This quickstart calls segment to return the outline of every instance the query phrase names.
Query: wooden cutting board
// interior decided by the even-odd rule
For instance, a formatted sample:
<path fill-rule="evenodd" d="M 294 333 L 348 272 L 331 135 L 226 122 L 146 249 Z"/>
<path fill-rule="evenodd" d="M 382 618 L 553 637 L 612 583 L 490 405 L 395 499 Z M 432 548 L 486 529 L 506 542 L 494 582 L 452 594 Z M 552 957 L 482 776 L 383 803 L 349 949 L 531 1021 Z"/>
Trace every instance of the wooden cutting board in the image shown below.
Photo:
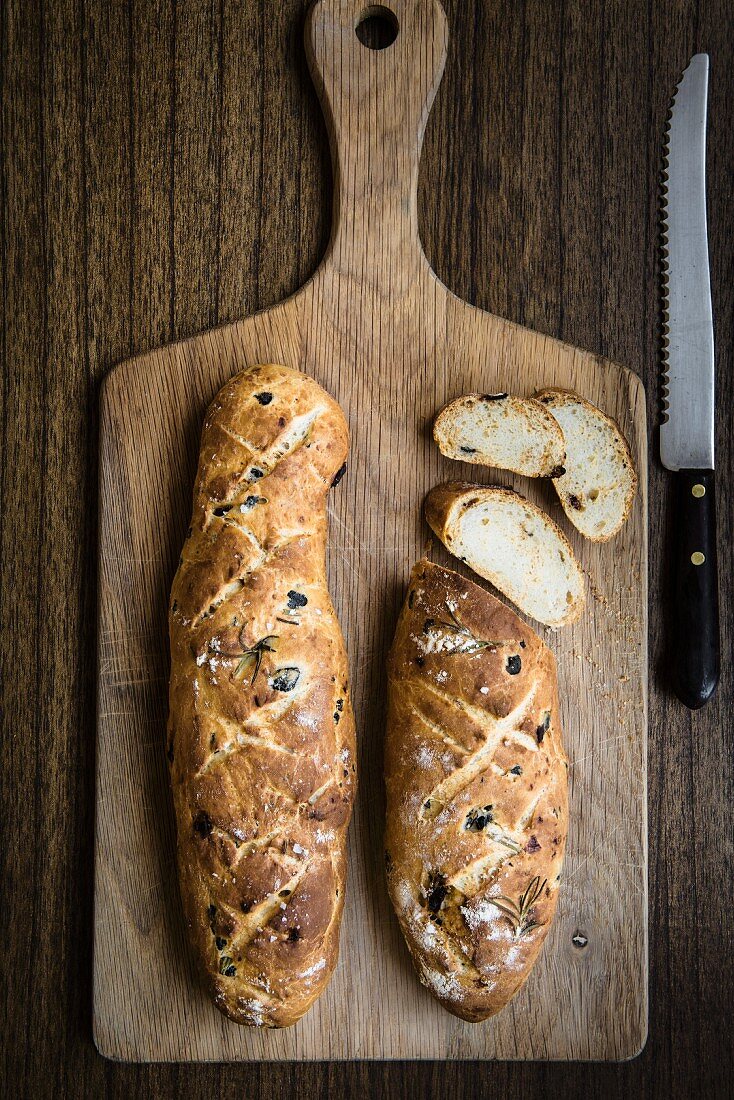
<path fill-rule="evenodd" d="M 289 300 L 256 316 L 119 365 L 107 376 L 101 396 L 99 625 L 94 1034 L 100 1052 L 124 1060 L 437 1059 L 625 1059 L 640 1051 L 647 1029 L 646 773 L 647 567 L 645 396 L 640 380 L 627 369 L 471 307 L 450 293 L 430 269 L 417 236 L 416 192 L 421 138 L 446 57 L 447 23 L 438 0 L 389 0 L 399 28 L 393 45 L 378 51 L 363 46 L 355 33 L 362 0 L 321 0 L 310 13 L 305 42 L 331 134 L 335 182 L 334 225 L 327 256 L 311 281 Z M 350 872 L 339 965 L 326 994 L 296 1027 L 276 1033 L 239 1028 L 216 1012 L 197 984 L 180 911 L 174 863 L 174 828 L 164 748 L 168 667 L 167 597 L 187 525 L 201 423 L 206 406 L 227 377 L 247 365 L 272 360 L 312 373 L 341 403 L 353 434 L 348 474 L 330 498 L 329 579 L 348 645 L 359 742 L 360 790 L 350 835 Z M 524 992 L 495 1019 L 477 1026 L 459 1021 L 439 1007 L 415 976 L 386 895 L 382 848 L 384 801 L 381 775 L 386 654 L 409 573 L 428 541 L 421 504 L 431 485 L 453 477 L 513 485 L 560 520 L 589 576 L 589 608 L 579 624 L 547 637 L 558 660 L 565 740 L 571 763 L 571 828 L 557 919 Z M 587 543 L 568 525 L 550 486 L 446 461 L 431 441 L 431 419 L 446 401 L 468 391 L 530 393 L 550 385 L 574 388 L 617 419 L 630 443 L 641 479 L 630 521 L 609 545 Z M 442 548 L 433 545 L 433 560 L 450 563 Z"/>

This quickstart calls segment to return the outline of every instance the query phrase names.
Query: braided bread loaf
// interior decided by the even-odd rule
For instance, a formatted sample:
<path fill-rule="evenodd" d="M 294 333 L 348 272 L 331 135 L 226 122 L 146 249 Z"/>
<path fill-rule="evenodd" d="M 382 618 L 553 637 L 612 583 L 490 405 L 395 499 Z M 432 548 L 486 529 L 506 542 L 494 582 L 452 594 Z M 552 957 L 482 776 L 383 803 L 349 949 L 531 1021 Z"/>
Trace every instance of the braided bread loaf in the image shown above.
<path fill-rule="evenodd" d="M 469 1021 L 483 1020 L 501 1010 L 527 979 L 554 914 L 567 828 L 567 764 L 561 741 L 554 659 L 545 645 L 512 611 L 486 591 L 452 571 L 421 561 L 415 566 L 389 658 L 389 703 L 385 769 L 387 793 L 386 865 L 390 894 L 421 979 L 449 1011 Z"/>
<path fill-rule="evenodd" d="M 346 651 L 325 581 L 326 494 L 342 470 L 348 446 L 347 424 L 337 403 L 305 374 L 282 366 L 265 365 L 242 371 L 220 391 L 205 418 L 194 496 L 193 517 L 173 586 L 170 614 L 171 669 L 168 749 L 177 825 L 181 895 L 192 940 L 217 1007 L 238 1023 L 282 1027 L 296 1022 L 324 989 L 336 962 L 346 874 L 345 844 L 355 787 L 354 724 L 348 693 Z"/>

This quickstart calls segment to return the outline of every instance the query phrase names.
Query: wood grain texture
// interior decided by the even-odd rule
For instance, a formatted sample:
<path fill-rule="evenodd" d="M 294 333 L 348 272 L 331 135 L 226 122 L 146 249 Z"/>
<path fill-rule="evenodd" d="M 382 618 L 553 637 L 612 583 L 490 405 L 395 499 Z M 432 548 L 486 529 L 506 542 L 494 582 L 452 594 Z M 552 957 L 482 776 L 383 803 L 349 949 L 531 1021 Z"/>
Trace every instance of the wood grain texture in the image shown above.
<path fill-rule="evenodd" d="M 306 19 L 306 48 L 331 135 L 335 199 L 330 247 L 312 279 L 290 299 L 250 318 L 117 365 L 104 381 L 100 432 L 98 709 L 94 1028 L 99 1051 L 125 1060 L 428 1058 L 625 1059 L 641 1050 L 647 1030 L 646 735 L 647 647 L 647 430 L 643 385 L 627 369 L 477 309 L 451 294 L 427 264 L 418 235 L 417 188 L 421 140 L 447 55 L 447 21 L 438 0 L 392 0 L 400 28 L 394 45 L 379 51 L 362 46 L 354 32 L 362 0 L 321 0 Z M 492 481 L 490 472 L 445 461 L 431 440 L 432 418 L 447 401 L 467 391 L 531 393 L 552 385 L 578 390 L 615 418 L 629 440 L 641 483 L 631 517 L 612 546 L 588 544 L 565 521 L 548 483 L 503 479 L 558 516 L 590 580 L 589 610 L 578 624 L 549 637 L 559 665 L 564 738 L 571 765 L 571 830 L 557 919 L 529 984 L 508 1010 L 481 1027 L 461 1023 L 443 1012 L 415 979 L 388 900 L 384 878 L 382 752 L 385 712 L 385 659 L 408 576 L 428 537 L 420 508 L 429 488 L 453 476 Z M 224 381 L 236 371 L 259 362 L 280 362 L 308 371 L 337 398 L 346 414 L 352 438 L 348 475 L 330 500 L 329 580 L 350 655 L 351 692 L 358 724 L 360 792 L 350 837 L 350 872 L 338 970 L 327 992 L 296 1027 L 279 1033 L 237 1028 L 210 1006 L 194 977 L 176 890 L 173 833 L 163 739 L 168 661 L 165 612 L 172 573 L 189 519 L 189 498 L 203 410 Z M 204 240 L 204 270 L 216 265 L 211 225 L 200 201 L 185 244 Z M 203 87 L 195 102 L 210 105 L 213 88 Z M 583 951 L 572 945 L 577 930 L 589 939 Z M 219 16 L 205 37 L 211 49 Z M 190 259 L 184 277 L 199 279 Z M 182 300 L 195 297 L 189 281 Z"/>
<path fill-rule="evenodd" d="M 734 863 L 732 856 L 732 514 L 731 379 L 734 138 L 728 108 L 734 89 L 734 41 L 728 0 L 599 0 L 507 5 L 488 0 L 447 1 L 451 33 L 446 71 L 427 130 L 419 183 L 420 233 L 431 264 L 453 291 L 485 308 L 625 363 L 646 379 L 651 444 L 654 433 L 657 353 L 656 214 L 660 137 L 672 85 L 693 51 L 708 50 L 712 60 L 709 138 L 709 206 L 720 404 L 717 456 L 724 676 L 715 702 L 698 715 L 684 712 L 667 690 L 663 559 L 668 511 L 667 481 L 655 458 L 650 465 L 650 1037 L 641 1057 L 625 1065 L 395 1064 L 149 1066 L 110 1064 L 96 1054 L 91 1040 L 91 977 L 98 384 L 110 366 L 128 356 L 273 304 L 303 283 L 324 251 L 331 216 L 326 133 L 300 48 L 306 0 L 283 0 L 276 20 L 264 0 L 122 2 L 10 0 L 0 7 L 0 216 L 3 310 L 1 524 L 3 748 L 0 799 L 8 842 L 0 850 L 3 886 L 3 1083 L 17 1096 L 318 1097 L 367 1094 L 380 1098 L 539 1097 L 557 1089 L 571 1096 L 724 1097 L 734 1088 L 731 1036 Z M 186 96 L 198 94 L 191 77 L 209 63 L 204 35 L 180 38 L 183 7 L 197 11 L 209 29 L 221 10 L 222 129 L 208 110 L 202 137 L 186 124 Z M 197 248 L 186 251 L 173 217 L 191 217 L 194 198 L 216 209 L 221 291 L 212 308 L 214 277 Z M 183 297 L 174 290 L 186 263 L 199 273 Z M 221 148 L 222 178 L 207 169 L 205 157 Z"/>

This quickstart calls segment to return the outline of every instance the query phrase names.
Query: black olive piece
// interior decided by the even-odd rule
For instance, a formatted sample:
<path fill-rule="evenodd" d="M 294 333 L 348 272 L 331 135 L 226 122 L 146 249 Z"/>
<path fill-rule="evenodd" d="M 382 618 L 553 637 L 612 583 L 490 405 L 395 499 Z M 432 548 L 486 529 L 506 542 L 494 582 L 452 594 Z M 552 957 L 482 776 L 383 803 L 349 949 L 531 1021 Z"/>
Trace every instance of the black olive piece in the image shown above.
<path fill-rule="evenodd" d="M 254 903 L 250 900 L 244 899 L 241 903 L 241 911 L 246 914 L 250 912 Z"/>
<path fill-rule="evenodd" d="M 527 648 L 526 647 L 526 642 L 523 640 L 521 640 L 519 644 L 521 649 Z"/>
<path fill-rule="evenodd" d="M 483 830 L 487 824 L 492 823 L 493 819 L 492 811 L 493 807 L 490 803 L 482 809 L 476 808 L 469 811 L 465 821 L 465 830 L 479 832 Z"/>
<path fill-rule="evenodd" d="M 423 632 L 426 633 L 435 625 L 435 618 L 427 618 L 424 623 Z"/>
<path fill-rule="evenodd" d="M 244 508 L 251 509 L 261 502 L 266 502 L 266 498 L 264 498 L 254 495 L 248 495 L 244 502 Z"/>
<path fill-rule="evenodd" d="M 273 398 L 272 393 L 265 391 L 255 395 L 256 400 L 263 406 L 270 404 Z"/>
<path fill-rule="evenodd" d="M 462 446 L 460 448 L 460 452 L 467 454 L 476 454 L 476 449 L 472 447 Z"/>
<path fill-rule="evenodd" d="M 500 393 L 496 394 L 486 394 L 482 395 L 482 400 L 492 402 L 506 399 L 508 395 L 507 393 Z"/>
<path fill-rule="evenodd" d="M 425 810 L 429 810 L 431 806 L 431 800 L 429 799 L 424 803 L 423 807 Z"/>
<path fill-rule="evenodd" d="M 288 929 L 287 940 L 292 943 L 297 942 L 300 938 L 301 933 L 299 928 L 294 926 Z"/>
<path fill-rule="evenodd" d="M 336 710 L 340 712 L 343 711 L 343 703 L 344 703 L 343 699 L 339 698 L 336 702 L 335 707 L 336 705 Z"/>
<path fill-rule="evenodd" d="M 217 950 L 221 951 L 226 945 L 227 940 L 222 937 L 217 936 L 215 939 L 215 945 Z"/>
<path fill-rule="evenodd" d="M 308 602 L 307 596 L 295 590 L 290 590 L 287 595 L 288 595 L 287 606 L 291 609 L 295 609 L 306 606 Z"/>
<path fill-rule="evenodd" d="M 562 465 L 556 465 L 549 475 L 551 479 L 556 479 L 566 474 L 566 468 Z"/>
<path fill-rule="evenodd" d="M 513 655 L 508 657 L 506 665 L 507 671 L 510 675 L 516 675 L 520 673 L 521 669 L 521 658 L 517 655 Z"/>
<path fill-rule="evenodd" d="M 432 872 L 429 880 L 426 901 L 427 907 L 431 913 L 438 913 L 445 899 L 448 892 L 448 888 L 446 884 L 446 878 L 441 872 Z"/>
<path fill-rule="evenodd" d="M 420 668 L 424 667 L 425 663 L 425 659 L 424 658 L 419 656 L 415 658 L 415 661 L 416 665 Z"/>
<path fill-rule="evenodd" d="M 339 483 L 342 479 L 346 471 L 347 467 L 346 461 L 339 469 L 336 473 L 331 483 L 331 488 L 335 488 Z"/>
<path fill-rule="evenodd" d="M 249 480 L 256 480 L 261 478 L 264 476 L 264 472 L 258 468 L 252 466 L 250 473 Z"/>
<path fill-rule="evenodd" d="M 576 494 L 569 494 L 569 497 L 568 497 L 570 505 L 576 510 L 582 510 L 583 506 L 579 498 Z"/>
<path fill-rule="evenodd" d="M 232 508 L 232 504 L 229 505 L 221 506 L 214 509 L 213 515 L 217 517 L 222 517 L 226 515 Z"/>
<path fill-rule="evenodd" d="M 202 839 L 206 839 L 211 833 L 213 829 L 213 824 L 208 814 L 204 811 L 200 811 L 193 820 L 193 829 Z"/>
<path fill-rule="evenodd" d="M 514 767 L 510 769 L 511 774 L 518 775 L 518 776 L 522 774 L 522 769 L 520 765 L 515 765 Z"/>
<path fill-rule="evenodd" d="M 274 690 L 285 692 L 289 692 L 294 689 L 297 684 L 300 677 L 300 669 L 293 667 L 286 667 L 276 671 L 270 682 Z"/>
<path fill-rule="evenodd" d="M 551 715 L 550 711 L 547 711 L 544 716 L 541 724 L 536 728 L 536 735 L 538 743 L 542 743 L 544 737 L 550 726 L 551 719 Z"/>
<path fill-rule="evenodd" d="M 279 892 L 279 896 L 283 898 L 290 896 L 292 890 L 288 889 L 284 889 L 280 891 Z"/>
<path fill-rule="evenodd" d="M 340 715 L 338 711 L 334 711 L 333 717 L 335 724 L 338 724 L 340 720 Z"/>

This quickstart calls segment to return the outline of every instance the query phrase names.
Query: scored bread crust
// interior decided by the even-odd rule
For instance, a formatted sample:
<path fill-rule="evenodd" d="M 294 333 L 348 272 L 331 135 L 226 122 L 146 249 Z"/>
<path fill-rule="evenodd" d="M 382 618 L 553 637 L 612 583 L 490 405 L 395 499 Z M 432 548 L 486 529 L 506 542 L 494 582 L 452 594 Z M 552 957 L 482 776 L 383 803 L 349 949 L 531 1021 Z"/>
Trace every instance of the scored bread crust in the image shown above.
<path fill-rule="evenodd" d="M 591 468 L 588 461 L 579 458 L 574 452 L 574 442 L 569 432 L 558 422 L 566 438 L 566 468 L 563 475 L 554 480 L 554 486 L 567 517 L 580 532 L 591 541 L 604 542 L 612 538 L 628 519 L 637 489 L 638 478 L 629 446 L 617 423 L 599 408 L 575 392 L 548 387 L 536 393 L 536 399 L 553 414 L 559 408 L 575 406 L 583 410 L 601 437 L 594 440 L 591 448 L 594 459 L 603 461 L 607 476 L 603 478 L 601 487 L 594 484 L 599 472 Z M 603 531 L 598 526 L 598 519 L 591 519 L 592 513 L 600 513 L 609 503 L 609 494 L 617 489 L 622 489 L 622 498 L 613 523 Z M 596 494 L 592 499 L 589 494 L 589 489 Z"/>
<path fill-rule="evenodd" d="M 180 887 L 187 925 L 205 981 L 218 1008 L 237 1023 L 281 1028 L 297 1021 L 325 988 L 336 962 L 346 874 L 346 834 L 355 790 L 354 723 L 349 695 L 345 646 L 325 582 L 326 496 L 346 458 L 349 432 L 340 407 L 311 377 L 281 365 L 259 365 L 237 374 L 217 395 L 205 418 L 194 492 L 193 515 L 172 589 L 170 612 L 171 665 L 168 748 L 177 830 Z"/>
<path fill-rule="evenodd" d="M 425 513 L 428 524 L 450 552 L 464 561 L 478 574 L 488 580 L 524 612 L 554 628 L 571 624 L 579 619 L 585 607 L 584 575 L 566 536 L 548 515 L 513 489 L 497 486 L 484 487 L 467 482 L 449 482 L 434 487 L 426 498 Z M 507 556 L 511 555 L 511 562 L 502 562 L 496 554 L 491 561 L 483 559 L 481 546 L 467 546 L 461 535 L 461 525 L 470 510 L 494 502 L 513 507 L 517 512 L 513 526 L 514 545 L 507 548 Z M 522 586 L 507 584 L 509 570 L 522 560 L 521 554 L 532 551 L 535 556 L 541 551 L 541 538 L 543 542 L 540 564 L 544 575 L 531 570 L 523 576 Z M 551 590 L 555 595 L 554 608 L 540 606 Z M 535 524 L 536 533 L 528 534 L 527 523 Z M 552 587 L 547 581 L 552 574 Z"/>
<path fill-rule="evenodd" d="M 490 593 L 454 572 L 422 560 L 414 567 L 388 660 L 388 714 L 385 759 L 387 814 L 385 861 L 390 895 L 421 980 L 448 1010 L 467 1021 L 480 1021 L 500 1011 L 525 983 L 548 931 L 555 909 L 568 824 L 567 763 L 561 738 L 555 664 L 552 654 L 532 630 Z"/>
<path fill-rule="evenodd" d="M 564 436 L 559 424 L 543 404 L 533 398 L 525 398 L 505 394 L 471 394 L 455 399 L 441 410 L 434 421 L 433 437 L 442 453 L 452 459 L 499 468 L 530 477 L 559 477 L 564 471 L 565 449 Z"/>

